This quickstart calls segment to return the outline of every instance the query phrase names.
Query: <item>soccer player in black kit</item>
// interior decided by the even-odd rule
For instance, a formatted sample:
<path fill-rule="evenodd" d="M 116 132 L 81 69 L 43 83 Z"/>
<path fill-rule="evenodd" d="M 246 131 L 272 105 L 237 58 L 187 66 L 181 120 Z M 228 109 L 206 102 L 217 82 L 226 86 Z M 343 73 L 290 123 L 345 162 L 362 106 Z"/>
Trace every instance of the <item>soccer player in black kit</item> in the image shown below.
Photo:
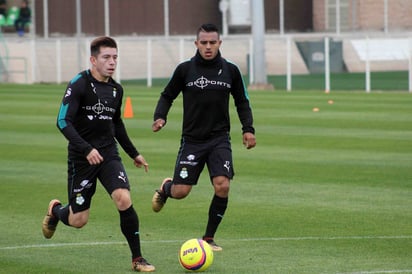
<path fill-rule="evenodd" d="M 253 118 L 248 96 L 241 74 L 237 66 L 222 58 L 219 48 L 222 42 L 217 27 L 212 24 L 204 24 L 198 29 L 195 43 L 197 50 L 195 56 L 188 61 L 182 63 L 177 66 L 169 82 L 161 94 L 155 109 L 152 130 L 156 132 L 163 128 L 166 124 L 168 113 L 176 97 L 182 92 L 184 112 L 183 116 L 182 135 L 173 177 L 164 179 L 160 187 L 155 193 L 152 199 L 152 209 L 156 212 L 160 211 L 168 198 L 180 199 L 184 198 L 190 193 L 192 186 L 197 184 L 200 175 L 205 165 L 207 165 L 211 181 L 214 188 L 214 195 L 211 202 L 208 215 L 208 221 L 203 239 L 210 244 L 213 251 L 221 251 L 222 247 L 216 244 L 214 236 L 227 208 L 230 182 L 234 175 L 230 136 L 229 99 L 232 95 L 242 127 L 243 143 L 248 150 L 256 146 L 255 131 L 253 125 Z"/>
<path fill-rule="evenodd" d="M 91 69 L 83 71 L 73 78 L 68 85 L 61 104 L 57 120 L 57 127 L 68 141 L 68 204 L 64 206 L 59 200 L 55 199 L 50 201 L 46 215 L 41 228 L 46 239 L 52 238 L 59 220 L 69 227 L 82 228 L 88 222 L 91 201 L 96 189 L 97 178 L 100 181 L 113 200 L 119 212 L 121 230 L 127 241 L 132 254 L 132 269 L 141 272 L 153 272 L 156 268 L 143 258 L 141 252 L 138 216 L 132 204 L 129 181 L 119 155 L 117 145 L 117 141 L 134 162 L 135 167 L 144 167 L 147 173 L 148 165 L 145 159 L 137 150 L 129 138 L 121 117 L 121 109 L 123 94 L 123 88 L 112 77 L 117 65 L 118 52 L 116 41 L 109 37 L 98 37 L 91 42 L 91 55 L 90 59 Z"/>

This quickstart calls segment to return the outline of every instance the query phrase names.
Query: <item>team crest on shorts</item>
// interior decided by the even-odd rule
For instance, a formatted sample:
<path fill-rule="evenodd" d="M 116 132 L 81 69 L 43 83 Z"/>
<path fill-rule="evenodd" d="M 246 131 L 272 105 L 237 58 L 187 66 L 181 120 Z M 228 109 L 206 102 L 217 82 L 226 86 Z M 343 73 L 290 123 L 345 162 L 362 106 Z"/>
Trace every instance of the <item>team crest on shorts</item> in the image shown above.
<path fill-rule="evenodd" d="M 188 173 L 187 168 L 184 167 L 180 172 L 180 176 L 183 180 L 184 179 L 188 177 Z"/>
<path fill-rule="evenodd" d="M 79 194 L 76 195 L 76 204 L 81 205 L 85 202 L 85 200 L 83 196 L 79 193 Z"/>

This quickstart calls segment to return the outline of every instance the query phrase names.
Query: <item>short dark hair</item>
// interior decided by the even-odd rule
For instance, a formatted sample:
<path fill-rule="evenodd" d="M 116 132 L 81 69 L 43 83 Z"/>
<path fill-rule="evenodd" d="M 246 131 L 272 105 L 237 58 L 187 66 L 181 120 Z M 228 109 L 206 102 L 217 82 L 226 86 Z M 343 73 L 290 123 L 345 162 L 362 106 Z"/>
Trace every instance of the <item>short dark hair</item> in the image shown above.
<path fill-rule="evenodd" d="M 218 33 L 219 36 L 219 31 L 216 25 L 215 25 L 211 23 L 206 23 L 208 24 L 203 24 L 198 28 L 197 33 L 197 38 L 199 37 L 199 33 L 202 32 L 214 32 Z"/>
<path fill-rule="evenodd" d="M 91 43 L 90 50 L 92 56 L 97 56 L 100 52 L 100 48 L 103 47 L 116 48 L 117 50 L 117 44 L 115 40 L 113 38 L 105 36 L 101 36 L 103 37 L 98 37 L 94 39 Z"/>

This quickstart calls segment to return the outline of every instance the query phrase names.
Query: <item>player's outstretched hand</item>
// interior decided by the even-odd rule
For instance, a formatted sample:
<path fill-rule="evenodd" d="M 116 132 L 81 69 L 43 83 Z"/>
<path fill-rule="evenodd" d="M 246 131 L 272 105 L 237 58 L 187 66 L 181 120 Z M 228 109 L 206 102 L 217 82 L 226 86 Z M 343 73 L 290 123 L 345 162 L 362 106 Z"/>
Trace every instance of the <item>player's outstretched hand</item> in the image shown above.
<path fill-rule="evenodd" d="M 160 118 L 158 119 L 157 120 L 153 122 L 152 128 L 153 132 L 157 132 L 158 131 L 165 125 L 165 120 Z"/>
<path fill-rule="evenodd" d="M 256 139 L 254 134 L 249 132 L 245 132 L 243 135 L 243 143 L 247 149 L 250 149 L 256 146 Z"/>
<path fill-rule="evenodd" d="M 138 156 L 134 158 L 134 165 L 137 167 L 141 168 L 143 166 L 145 170 L 145 172 L 148 172 L 149 168 L 149 165 L 148 164 L 142 155 L 138 155 Z"/>

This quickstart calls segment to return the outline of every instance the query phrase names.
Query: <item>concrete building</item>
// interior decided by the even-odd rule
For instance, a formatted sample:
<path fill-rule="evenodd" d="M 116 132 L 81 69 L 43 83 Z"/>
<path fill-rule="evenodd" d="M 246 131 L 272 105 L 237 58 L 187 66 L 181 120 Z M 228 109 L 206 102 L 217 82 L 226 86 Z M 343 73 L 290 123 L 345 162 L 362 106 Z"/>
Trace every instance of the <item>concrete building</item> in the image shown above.
<path fill-rule="evenodd" d="M 222 29 L 224 22 L 220 6 L 224 1 L 228 8 L 227 13 L 229 33 L 250 33 L 250 4 L 252 0 L 102 0 L 30 0 L 34 18 L 32 26 L 37 37 L 49 36 L 54 37 L 68 37 L 77 35 L 90 36 L 109 34 L 113 36 L 126 35 L 142 36 L 147 35 L 189 35 L 193 34 L 197 26 L 205 22 L 212 22 Z M 337 30 L 346 32 L 361 31 L 412 31 L 412 1 L 408 0 L 264 0 L 266 33 L 279 33 L 282 24 L 285 32 L 333 32 Z M 18 6 L 21 0 L 8 0 L 8 6 Z"/>
<path fill-rule="evenodd" d="M 221 6 L 222 0 L 31 0 L 34 18 L 30 27 L 31 33 L 20 39 L 10 28 L 8 33 L 0 34 L 0 82 L 32 83 L 37 82 L 66 82 L 77 72 L 88 67 L 89 44 L 93 36 L 109 34 L 119 40 L 120 56 L 119 79 L 136 79 L 165 78 L 169 77 L 176 64 L 192 56 L 195 48 L 193 43 L 197 27 L 204 22 L 213 22 L 223 29 Z M 267 74 L 272 75 L 285 75 L 289 69 L 292 74 L 305 74 L 322 72 L 325 60 L 323 43 L 326 37 L 331 40 L 331 65 L 338 64 L 341 71 L 356 72 L 365 71 L 366 63 L 371 70 L 407 70 L 410 51 L 409 33 L 412 29 L 412 17 L 408 16 L 412 10 L 412 0 L 265 0 L 265 55 Z M 228 18 L 229 35 L 223 39 L 222 51 L 225 57 L 236 63 L 244 75 L 248 74 L 251 36 L 250 0 L 226 0 L 229 5 Z M 8 0 L 9 7 L 18 4 L 20 0 Z M 284 34 L 279 31 L 282 24 L 284 28 Z M 305 55 L 304 47 L 311 49 Z M 316 48 L 311 48 L 312 44 L 317 44 Z M 280 13 L 282 4 L 284 12 Z"/>
<path fill-rule="evenodd" d="M 408 0 L 313 0 L 313 29 L 315 32 L 334 31 L 338 28 L 343 31 L 357 32 L 376 31 L 412 31 L 412 18 L 410 15 L 412 12 L 412 1 Z M 340 12 L 339 19 L 340 24 L 336 22 L 337 16 Z M 336 5 L 338 2 L 339 6 Z"/>

